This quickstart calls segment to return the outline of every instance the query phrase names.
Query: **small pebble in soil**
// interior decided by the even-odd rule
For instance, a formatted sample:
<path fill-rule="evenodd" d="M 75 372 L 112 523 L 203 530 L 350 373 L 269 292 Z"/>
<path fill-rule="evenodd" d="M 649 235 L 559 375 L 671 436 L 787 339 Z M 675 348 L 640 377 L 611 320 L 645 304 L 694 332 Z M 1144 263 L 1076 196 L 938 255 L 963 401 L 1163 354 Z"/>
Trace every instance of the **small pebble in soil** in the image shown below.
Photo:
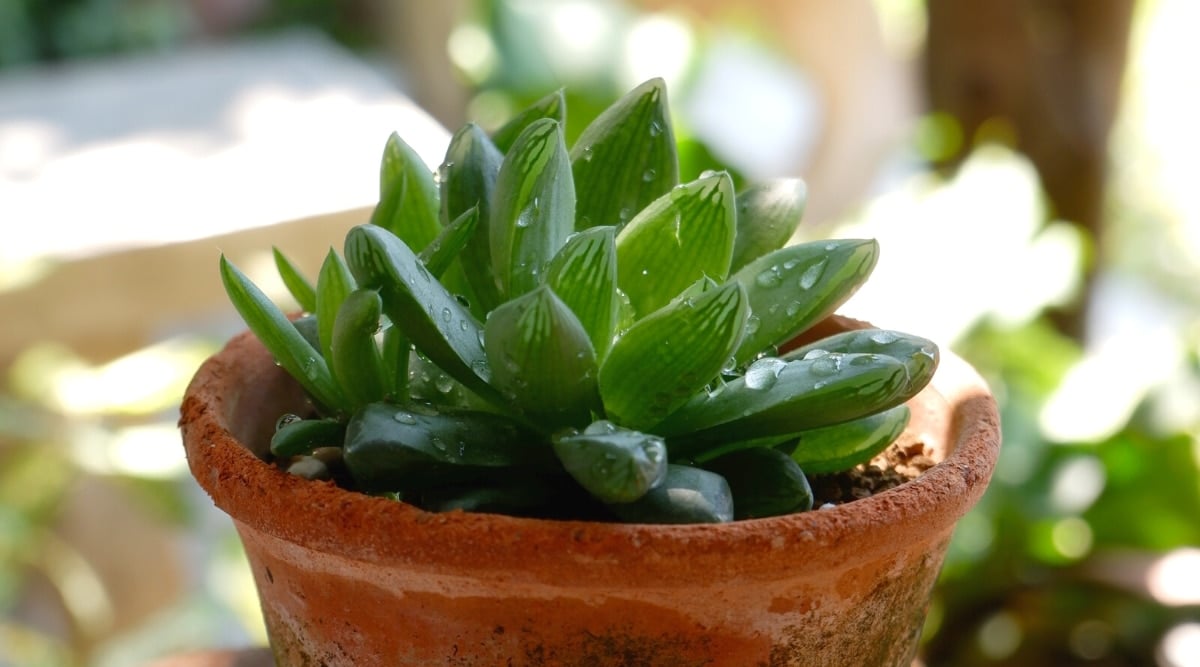
<path fill-rule="evenodd" d="M 330 471 L 325 462 L 313 456 L 302 456 L 295 459 L 287 468 L 287 473 L 311 480 L 321 480 L 330 479 L 331 475 Z"/>

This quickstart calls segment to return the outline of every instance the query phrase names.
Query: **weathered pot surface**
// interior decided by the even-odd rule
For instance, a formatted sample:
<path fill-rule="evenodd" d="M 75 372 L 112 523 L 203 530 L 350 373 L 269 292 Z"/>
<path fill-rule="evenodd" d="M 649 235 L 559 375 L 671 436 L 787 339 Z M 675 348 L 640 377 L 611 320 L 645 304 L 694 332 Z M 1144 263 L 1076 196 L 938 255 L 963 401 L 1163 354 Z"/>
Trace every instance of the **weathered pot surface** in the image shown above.
<path fill-rule="evenodd" d="M 828 510 L 719 525 L 660 526 L 548 521 L 459 512 L 436 514 L 286 474 L 254 455 L 265 451 L 276 416 L 303 406 L 303 394 L 251 335 L 243 333 L 201 367 L 186 394 L 181 423 L 191 471 L 219 507 L 232 516 L 247 551 L 277 662 L 282 665 L 708 665 L 907 666 L 914 656 L 925 610 L 955 522 L 982 496 L 999 452 L 999 425 L 995 404 L 982 381 L 963 361 L 946 353 L 931 387 L 910 402 L 914 419 L 903 437 L 921 439 L 944 460 L 919 478 L 898 488 Z M 831 317 L 822 334 L 862 324 Z"/>

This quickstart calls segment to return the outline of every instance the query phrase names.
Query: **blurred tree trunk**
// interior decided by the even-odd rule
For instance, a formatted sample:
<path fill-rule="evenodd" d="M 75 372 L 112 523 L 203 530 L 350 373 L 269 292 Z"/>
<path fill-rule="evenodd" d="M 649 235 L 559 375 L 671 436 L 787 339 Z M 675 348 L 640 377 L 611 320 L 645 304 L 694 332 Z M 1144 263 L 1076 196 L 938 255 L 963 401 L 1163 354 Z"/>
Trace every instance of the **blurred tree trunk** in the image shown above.
<path fill-rule="evenodd" d="M 1109 134 L 1117 110 L 1134 0 L 927 0 L 928 30 L 924 68 L 930 110 L 951 113 L 961 124 L 967 141 L 963 153 L 952 158 L 952 164 L 962 158 L 983 124 L 998 119 L 1013 132 L 1014 145 L 1034 163 L 1053 207 L 1053 215 L 1077 225 L 1093 245 L 1084 274 L 1084 288 L 1075 302 L 1051 314 L 1060 331 L 1079 339 L 1083 336 L 1096 258 L 1103 257 L 1102 229 Z"/>

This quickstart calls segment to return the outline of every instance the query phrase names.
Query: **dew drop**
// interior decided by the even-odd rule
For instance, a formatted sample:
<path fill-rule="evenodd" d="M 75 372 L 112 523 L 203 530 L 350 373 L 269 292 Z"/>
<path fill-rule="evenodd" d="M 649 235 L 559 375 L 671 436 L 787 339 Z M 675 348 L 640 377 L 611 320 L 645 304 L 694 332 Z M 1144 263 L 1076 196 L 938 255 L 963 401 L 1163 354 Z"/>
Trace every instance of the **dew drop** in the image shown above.
<path fill-rule="evenodd" d="M 417 424 L 417 420 L 415 416 L 409 412 L 405 411 L 398 411 L 393 416 L 394 420 L 400 423 L 408 425 L 413 425 Z"/>
<path fill-rule="evenodd" d="M 285 413 L 276 422 L 275 430 L 278 431 L 291 424 L 297 422 L 302 421 L 301 417 L 295 414 L 289 413 Z"/>
<path fill-rule="evenodd" d="M 747 320 L 745 326 L 745 335 L 752 335 L 758 332 L 761 326 L 761 321 L 759 317 L 752 314 Z"/>
<path fill-rule="evenodd" d="M 663 131 L 663 127 L 661 123 L 657 120 L 653 120 L 649 125 L 649 132 L 650 136 L 655 137 L 661 135 Z"/>
<path fill-rule="evenodd" d="M 829 354 L 816 358 L 810 366 L 810 372 L 815 375 L 822 376 L 831 376 L 836 374 L 841 370 L 842 358 L 842 354 Z"/>
<path fill-rule="evenodd" d="M 721 373 L 724 375 L 728 375 L 733 374 L 737 367 L 737 360 L 732 356 L 726 360 L 721 369 Z"/>
<path fill-rule="evenodd" d="M 894 332 L 883 330 L 879 330 L 870 335 L 870 340 L 879 345 L 888 345 L 897 341 L 899 337 Z"/>
<path fill-rule="evenodd" d="M 646 169 L 643 174 L 643 182 L 649 182 L 653 181 L 656 175 L 656 171 L 653 169 Z"/>
<path fill-rule="evenodd" d="M 623 223 L 631 219 L 633 213 L 631 208 L 627 207 L 622 207 L 619 211 L 618 216 L 619 220 Z"/>
<path fill-rule="evenodd" d="M 769 357 L 754 362 L 747 370 L 744 377 L 745 387 L 752 390 L 767 390 L 774 386 L 787 363 L 777 358 Z"/>
<path fill-rule="evenodd" d="M 755 279 L 756 284 L 764 288 L 772 288 L 777 287 L 784 281 L 778 265 L 773 266 L 759 273 Z"/>
<path fill-rule="evenodd" d="M 795 316 L 799 313 L 802 308 L 802 304 L 793 300 L 786 308 L 785 311 L 786 316 L 790 318 Z"/>
<path fill-rule="evenodd" d="M 794 268 L 799 262 L 799 260 L 792 259 L 787 261 L 782 265 L 785 270 L 790 270 Z"/>
<path fill-rule="evenodd" d="M 461 331 L 465 332 L 469 330 L 469 323 L 465 320 L 460 320 L 459 327 Z"/>
<path fill-rule="evenodd" d="M 821 277 L 827 264 L 827 260 L 823 259 L 805 270 L 799 280 L 799 285 L 801 289 L 807 290 L 813 287 Z"/>
<path fill-rule="evenodd" d="M 802 360 L 809 360 L 825 356 L 830 353 L 825 350 L 819 349 L 809 350 L 803 357 Z"/>
<path fill-rule="evenodd" d="M 586 163 L 592 160 L 594 156 L 594 150 L 592 146 L 587 146 L 582 149 L 582 158 Z"/>
<path fill-rule="evenodd" d="M 436 436 L 430 436 L 430 444 L 439 451 L 445 453 L 448 449 L 446 444 L 440 437 Z"/>
<path fill-rule="evenodd" d="M 444 307 L 441 312 L 442 320 L 447 323 L 450 322 L 453 316 L 452 311 L 448 307 Z"/>
<path fill-rule="evenodd" d="M 865 354 L 863 355 L 856 356 L 848 363 L 852 366 L 861 367 L 875 365 L 879 360 L 881 355 L 869 354 Z"/>
<path fill-rule="evenodd" d="M 824 251 L 831 252 L 837 249 L 837 243 L 829 242 L 824 247 Z"/>
<path fill-rule="evenodd" d="M 440 393 L 447 394 L 451 392 L 454 388 L 454 382 L 450 377 L 442 373 L 441 375 L 437 376 L 434 383 L 435 387 Z"/>

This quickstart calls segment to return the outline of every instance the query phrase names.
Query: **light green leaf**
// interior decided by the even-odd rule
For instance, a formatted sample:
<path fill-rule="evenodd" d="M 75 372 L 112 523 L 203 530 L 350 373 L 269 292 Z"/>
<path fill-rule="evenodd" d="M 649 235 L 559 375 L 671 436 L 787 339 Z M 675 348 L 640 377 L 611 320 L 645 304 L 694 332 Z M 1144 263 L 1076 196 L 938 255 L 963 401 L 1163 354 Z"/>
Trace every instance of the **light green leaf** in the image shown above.
<path fill-rule="evenodd" d="M 586 331 L 572 312 L 549 287 L 543 286 L 501 306 L 492 312 L 485 325 L 485 347 L 492 371 L 491 385 L 547 432 L 568 426 L 578 426 L 590 421 L 592 412 L 600 406 L 597 390 L 595 354 Z"/>
<path fill-rule="evenodd" d="M 792 454 L 792 458 L 809 474 L 824 474 L 840 472 L 870 460 L 897 439 L 909 422 L 911 413 L 907 405 L 899 405 L 890 409 L 848 422 L 801 432 L 799 445 Z"/>
<path fill-rule="evenodd" d="M 347 404 L 326 363 L 318 351 L 311 346 L 277 306 L 235 266 L 222 255 L 220 259 L 220 272 L 225 289 L 231 301 L 247 325 L 282 367 L 290 373 L 309 393 L 317 403 L 329 410 L 338 411 L 344 409 Z"/>
<path fill-rule="evenodd" d="M 770 347 L 781 344 L 828 316 L 853 295 L 869 276 L 878 258 L 878 243 L 874 240 L 845 239 L 811 242 L 781 249 L 753 261 L 730 278 L 746 287 L 751 306 L 746 335 L 734 357 L 739 364 L 745 363 Z"/>
<path fill-rule="evenodd" d="M 600 391 L 609 418 L 627 428 L 647 430 L 684 404 L 718 374 L 741 338 L 748 311 L 744 288 L 740 284 L 731 283 L 696 297 L 676 301 L 636 323 L 615 343 L 601 367 L 599 378 Z"/>
<path fill-rule="evenodd" d="M 331 247 L 326 256 L 318 275 L 316 310 L 320 348 L 325 359 L 331 359 L 332 338 L 338 312 L 347 295 L 356 288 L 354 279 L 342 258 Z"/>
<path fill-rule="evenodd" d="M 374 289 L 356 289 L 346 297 L 338 311 L 332 336 L 331 365 L 334 377 L 352 402 L 357 405 L 383 400 L 388 389 L 379 348 L 374 337 L 379 328 L 382 308 L 379 295 Z"/>
<path fill-rule="evenodd" d="M 914 395 L 928 383 L 936 370 L 939 360 L 939 349 L 935 343 L 925 338 L 897 331 L 880 329 L 860 329 L 832 335 L 791 351 L 782 357 L 786 360 L 801 359 L 824 352 L 833 353 L 862 353 L 886 355 L 902 362 L 908 371 L 907 391 Z"/>
<path fill-rule="evenodd" d="M 432 275 L 440 279 L 468 242 L 473 236 L 479 221 L 478 208 L 473 206 L 459 216 L 446 227 L 439 236 L 421 251 L 419 258 Z"/>
<path fill-rule="evenodd" d="M 732 181 L 727 173 L 718 173 L 681 186 L 656 200 L 634 218 L 617 236 L 618 284 L 629 297 L 638 317 L 644 317 L 667 303 L 684 289 L 706 275 L 722 283 L 728 274 L 735 232 L 734 197 Z"/>
<path fill-rule="evenodd" d="M 632 90 L 599 115 L 583 132 L 570 152 L 578 198 L 576 213 L 576 229 L 612 225 L 621 227 L 640 211 L 678 183 L 678 161 L 665 88 L 662 79 L 652 79 Z"/>
<path fill-rule="evenodd" d="M 560 125 L 555 120 L 541 119 L 529 125 L 517 139 L 501 165 L 495 188 L 490 224 L 491 246 L 491 263 L 503 298 L 508 299 L 527 293 L 539 284 L 546 265 L 573 231 L 576 194 Z"/>
<path fill-rule="evenodd" d="M 417 153 L 394 132 L 386 142 L 380 169 L 380 200 L 371 217 L 371 222 L 391 231 L 412 248 L 420 251 L 440 233 L 438 191 L 431 172 Z"/>
<path fill-rule="evenodd" d="M 314 287 L 296 266 L 277 247 L 273 247 L 273 253 L 275 264 L 285 286 L 304 312 L 311 313 L 316 313 L 316 300 Z"/>
<path fill-rule="evenodd" d="M 467 124 L 454 135 L 448 148 L 445 161 L 440 168 L 441 220 L 446 226 L 473 207 L 478 207 L 479 220 L 474 233 L 463 249 L 460 256 L 467 283 L 471 290 L 470 300 L 477 313 L 489 312 L 502 302 L 491 262 L 490 224 L 493 193 L 503 155 L 477 125 Z"/>
<path fill-rule="evenodd" d="M 526 109 L 514 116 L 503 125 L 492 133 L 491 138 L 495 146 L 503 153 L 507 153 L 523 130 L 534 122 L 540 119 L 551 119 L 556 121 L 560 124 L 565 124 L 567 108 L 563 89 L 559 90 L 542 98 Z"/>
<path fill-rule="evenodd" d="M 397 237 L 377 226 L 361 225 L 351 229 L 346 238 L 345 257 L 360 286 L 379 289 L 384 311 L 395 326 L 400 326 L 413 344 L 447 373 L 486 399 L 499 401 L 498 394 L 487 384 L 491 374 L 481 340 L 481 326 L 466 308 L 435 279 L 407 246 Z"/>
<path fill-rule="evenodd" d="M 666 476 L 663 481 L 635 502 L 610 504 L 609 508 L 624 522 L 658 524 L 718 523 L 734 520 L 734 501 L 728 484 L 719 474 L 685 465 L 669 464 Z"/>
<path fill-rule="evenodd" d="M 751 186 L 737 193 L 737 233 L 734 248 L 731 270 L 736 271 L 753 260 L 785 246 L 794 233 L 801 220 L 807 200 L 807 187 L 801 179 L 779 179 Z"/>
<path fill-rule="evenodd" d="M 572 477 L 593 496 L 606 503 L 628 503 L 637 500 L 664 480 L 667 470 L 667 451 L 664 440 L 657 436 L 621 428 L 605 420 L 590 424 L 583 432 L 559 434 L 553 438 L 553 448 L 563 466 Z"/>
<path fill-rule="evenodd" d="M 547 269 L 546 282 L 575 314 L 587 332 L 598 359 L 604 357 L 616 333 L 620 307 L 616 284 L 617 280 L 617 262 L 615 241 L 616 227 L 607 226 L 589 229 L 568 238 L 564 246 L 554 257 Z"/>
<path fill-rule="evenodd" d="M 384 368 L 388 396 L 397 401 L 402 401 L 409 398 L 409 365 L 411 354 L 411 343 L 404 332 L 397 326 L 391 325 L 384 328 L 381 350 L 381 362 Z"/>
<path fill-rule="evenodd" d="M 787 362 L 767 357 L 752 364 L 743 376 L 728 382 L 713 392 L 699 394 L 652 430 L 668 438 L 673 456 L 694 457 L 725 442 L 788 434 L 852 420 L 898 405 L 909 398 L 905 393 L 907 371 L 901 362 L 883 355 L 834 353 L 817 357 Z"/>

